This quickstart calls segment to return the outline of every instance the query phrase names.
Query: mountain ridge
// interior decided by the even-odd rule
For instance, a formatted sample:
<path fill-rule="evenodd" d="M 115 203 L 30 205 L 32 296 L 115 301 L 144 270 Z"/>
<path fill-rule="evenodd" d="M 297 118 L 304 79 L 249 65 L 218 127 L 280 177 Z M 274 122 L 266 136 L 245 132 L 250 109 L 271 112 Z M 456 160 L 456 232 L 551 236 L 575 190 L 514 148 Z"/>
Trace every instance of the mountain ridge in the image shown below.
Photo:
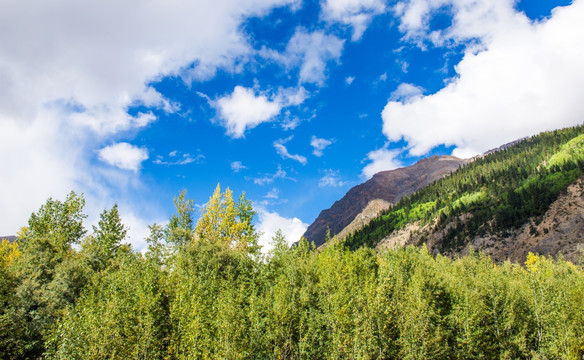
<path fill-rule="evenodd" d="M 315 220 L 307 229 L 303 236 L 309 241 L 320 247 L 326 240 L 328 232 L 332 237 L 338 234 L 354 220 L 367 206 L 371 201 L 379 199 L 392 204 L 398 201 L 405 196 L 413 194 L 417 190 L 445 176 L 470 162 L 470 159 L 461 159 L 450 155 L 434 156 L 422 159 L 410 166 L 376 173 L 371 179 L 350 189 L 342 198 L 338 200 L 329 208 L 322 211 Z"/>
<path fill-rule="evenodd" d="M 349 248 L 355 249 L 363 246 L 377 248 L 425 244 L 430 252 L 454 257 L 464 255 L 470 245 L 485 252 L 499 262 L 507 260 L 520 261 L 530 252 L 551 256 L 561 254 L 575 261 L 583 249 L 584 217 L 584 127 L 578 126 L 543 133 L 502 146 L 499 150 L 474 159 L 470 164 L 402 199 L 361 228 L 340 240 Z"/>

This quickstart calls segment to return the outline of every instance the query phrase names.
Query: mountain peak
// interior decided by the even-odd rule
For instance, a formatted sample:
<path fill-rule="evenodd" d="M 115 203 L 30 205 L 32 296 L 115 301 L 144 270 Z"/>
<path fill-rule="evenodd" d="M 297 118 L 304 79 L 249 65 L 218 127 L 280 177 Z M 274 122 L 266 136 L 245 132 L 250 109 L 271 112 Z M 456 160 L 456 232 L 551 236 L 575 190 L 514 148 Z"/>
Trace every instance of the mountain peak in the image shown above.
<path fill-rule="evenodd" d="M 470 161 L 447 155 L 439 156 L 435 155 L 419 161 L 413 165 L 407 167 L 378 172 L 369 180 L 350 189 L 343 198 L 337 201 L 328 209 L 322 211 L 317 218 L 308 228 L 303 236 L 310 242 L 314 242 L 316 246 L 322 245 L 326 240 L 327 230 L 333 236 L 337 235 L 357 217 L 367 206 L 373 200 L 380 199 L 393 204 L 403 197 L 411 194 L 434 181 L 447 175 Z"/>

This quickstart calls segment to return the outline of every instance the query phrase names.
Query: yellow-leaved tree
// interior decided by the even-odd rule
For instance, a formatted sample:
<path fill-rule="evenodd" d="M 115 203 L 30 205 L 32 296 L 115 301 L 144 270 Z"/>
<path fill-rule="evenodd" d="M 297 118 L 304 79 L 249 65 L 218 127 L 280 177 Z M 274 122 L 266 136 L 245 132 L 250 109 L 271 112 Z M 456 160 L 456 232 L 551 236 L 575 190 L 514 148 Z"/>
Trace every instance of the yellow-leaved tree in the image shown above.
<path fill-rule="evenodd" d="M 245 198 L 245 193 L 242 193 L 237 203 L 234 201 L 232 192 L 228 187 L 222 194 L 219 183 L 213 194 L 204 208 L 195 228 L 195 237 L 197 241 L 205 241 L 220 245 L 224 247 L 244 252 L 256 253 L 260 250 L 257 244 L 258 236 L 252 223 L 255 213 L 252 208 L 251 202 Z"/>

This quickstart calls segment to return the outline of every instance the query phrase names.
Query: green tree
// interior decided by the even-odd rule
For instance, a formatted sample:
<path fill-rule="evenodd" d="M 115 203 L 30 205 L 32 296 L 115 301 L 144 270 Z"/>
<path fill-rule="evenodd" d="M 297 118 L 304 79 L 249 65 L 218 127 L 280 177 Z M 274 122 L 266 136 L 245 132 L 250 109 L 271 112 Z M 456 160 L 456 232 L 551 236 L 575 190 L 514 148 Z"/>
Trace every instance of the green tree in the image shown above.
<path fill-rule="evenodd" d="M 256 276 L 260 263 L 255 260 L 255 256 L 257 235 L 252 225 L 253 211 L 250 204 L 243 196 L 236 205 L 229 189 L 222 193 L 218 185 L 215 191 L 204 208 L 195 228 L 195 240 L 180 248 L 172 259 L 170 280 L 173 290 L 170 312 L 173 332 L 171 338 L 170 350 L 173 356 L 181 359 L 200 358 L 234 359 L 245 358 L 252 358 L 258 349 L 256 341 L 248 330 L 254 327 L 248 311 L 259 296 L 260 285 Z"/>
<path fill-rule="evenodd" d="M 155 264 L 130 251 L 119 251 L 107 268 L 94 276 L 83 292 L 76 305 L 67 307 L 62 318 L 54 328 L 50 336 L 49 357 L 56 359 L 165 359 L 169 332 L 168 315 L 168 296 L 165 291 L 166 278 L 160 268 Z"/>
<path fill-rule="evenodd" d="M 186 198 L 187 190 L 180 191 L 179 197 L 175 197 L 174 202 L 177 213 L 172 215 L 166 230 L 166 239 L 168 243 L 177 246 L 181 246 L 190 242 L 193 237 L 193 224 L 194 204 L 193 200 Z"/>
<path fill-rule="evenodd" d="M 97 272 L 106 268 L 110 262 L 116 255 L 127 235 L 127 230 L 120 218 L 117 203 L 109 210 L 104 210 L 100 215 L 100 219 L 97 226 L 93 226 L 93 236 L 89 236 L 82 242 L 82 253 L 89 263 L 93 271 Z"/>
<path fill-rule="evenodd" d="M 17 283 L 12 304 L 13 319 L 22 329 L 23 336 L 21 353 L 25 357 L 38 358 L 44 353 L 44 341 L 51 327 L 56 323 L 65 307 L 74 304 L 90 275 L 89 270 L 80 257 L 70 246 L 79 243 L 84 235 L 83 220 L 86 216 L 82 212 L 85 202 L 83 196 L 71 192 L 63 202 L 50 199 L 37 212 L 32 214 L 28 226 L 19 234 L 21 254 L 13 264 Z"/>

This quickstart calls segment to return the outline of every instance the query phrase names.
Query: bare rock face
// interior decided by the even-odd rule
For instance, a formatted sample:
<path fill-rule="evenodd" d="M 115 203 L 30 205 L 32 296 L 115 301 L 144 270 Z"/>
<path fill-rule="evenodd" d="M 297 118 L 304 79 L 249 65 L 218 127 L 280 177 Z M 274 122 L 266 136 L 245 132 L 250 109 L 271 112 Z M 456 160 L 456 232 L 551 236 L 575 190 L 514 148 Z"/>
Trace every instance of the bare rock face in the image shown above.
<path fill-rule="evenodd" d="M 331 208 L 322 211 L 317 218 L 308 228 L 304 235 L 307 240 L 318 246 L 322 245 L 326 240 L 327 230 L 330 230 L 330 237 L 335 236 L 351 223 L 366 207 L 372 200 L 379 199 L 394 204 L 403 197 L 407 196 L 456 170 L 470 161 L 452 156 L 433 156 L 433 157 L 421 160 L 412 166 L 398 169 L 380 172 L 364 183 L 351 188 L 343 198 L 335 202 Z"/>
<path fill-rule="evenodd" d="M 468 245 L 450 250 L 442 254 L 453 258 L 463 255 L 467 255 L 471 245 L 475 250 L 483 252 L 499 264 L 507 260 L 523 264 L 529 252 L 542 255 L 555 257 L 560 255 L 565 259 L 574 263 L 584 263 L 584 178 L 569 186 L 566 192 L 553 203 L 540 221 L 533 219 L 519 229 L 510 231 L 504 236 L 500 234 L 489 234 L 468 240 Z M 425 243 L 429 251 L 434 254 L 440 253 L 441 241 L 450 226 L 454 226 L 455 220 L 444 229 L 436 231 L 432 223 L 422 226 L 418 223 L 410 224 L 404 228 L 392 232 L 377 245 L 376 249 L 380 251 L 408 245 L 419 245 Z M 470 214 L 464 214 L 456 220 L 465 223 L 469 218 Z"/>
<path fill-rule="evenodd" d="M 374 199 L 368 203 L 364 210 L 357 215 L 349 225 L 348 225 L 337 234 L 335 235 L 335 239 L 339 240 L 343 239 L 356 231 L 361 229 L 378 216 L 380 215 L 380 213 L 390 208 L 392 204 L 384 200 L 380 199 Z M 328 241 L 321 245 L 321 248 L 325 247 L 332 241 Z"/>
<path fill-rule="evenodd" d="M 532 221 L 505 237 L 487 236 L 473 239 L 472 244 L 474 248 L 481 250 L 492 257 L 496 261 L 501 262 L 508 259 L 512 261 L 523 263 L 529 252 L 549 256 L 556 256 L 560 254 L 567 260 L 577 263 L 583 260 L 584 252 L 584 179 L 580 179 L 577 183 L 569 186 L 566 192 L 559 197 L 550 207 L 539 224 Z"/>

